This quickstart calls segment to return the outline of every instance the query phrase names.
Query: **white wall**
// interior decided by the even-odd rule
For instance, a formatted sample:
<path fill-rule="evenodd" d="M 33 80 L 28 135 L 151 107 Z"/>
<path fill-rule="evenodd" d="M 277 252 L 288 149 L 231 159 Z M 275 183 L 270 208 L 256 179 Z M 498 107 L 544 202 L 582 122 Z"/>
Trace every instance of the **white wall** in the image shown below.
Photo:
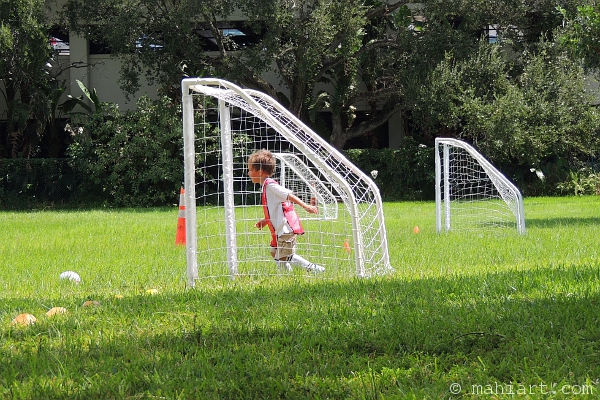
<path fill-rule="evenodd" d="M 118 83 L 120 64 L 119 60 L 109 55 L 90 55 L 88 41 L 75 35 L 70 35 L 70 55 L 59 56 L 59 61 L 63 66 L 72 65 L 61 78 L 66 81 L 67 87 L 63 101 L 68 94 L 76 97 L 84 95 L 76 81 L 80 81 L 89 89 L 95 89 L 100 101 L 105 102 L 118 103 L 121 111 L 135 109 L 136 99 L 142 95 L 147 95 L 154 98 L 157 96 L 157 88 L 147 86 L 145 79 L 141 79 L 142 85 L 141 90 L 128 100 L 120 88 Z"/>

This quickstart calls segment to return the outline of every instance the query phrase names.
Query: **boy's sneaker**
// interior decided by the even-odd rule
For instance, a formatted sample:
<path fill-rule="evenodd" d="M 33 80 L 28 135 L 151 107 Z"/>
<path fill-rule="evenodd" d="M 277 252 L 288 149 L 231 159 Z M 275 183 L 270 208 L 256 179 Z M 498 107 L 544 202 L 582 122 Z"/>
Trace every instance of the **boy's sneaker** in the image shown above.
<path fill-rule="evenodd" d="M 309 272 L 320 273 L 325 272 L 325 268 L 319 265 L 312 263 L 311 263 L 307 266 L 306 270 Z"/>

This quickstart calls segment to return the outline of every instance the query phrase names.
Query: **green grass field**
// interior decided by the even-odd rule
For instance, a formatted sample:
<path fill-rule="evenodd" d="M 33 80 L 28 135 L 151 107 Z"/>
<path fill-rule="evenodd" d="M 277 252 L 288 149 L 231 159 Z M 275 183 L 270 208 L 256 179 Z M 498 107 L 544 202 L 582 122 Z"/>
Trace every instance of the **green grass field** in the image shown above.
<path fill-rule="evenodd" d="M 525 198 L 527 236 L 494 232 L 435 234 L 434 203 L 385 203 L 385 214 L 391 260 L 395 274 L 375 279 L 338 278 L 305 279 L 300 276 L 199 280 L 194 288 L 186 288 L 185 250 L 174 245 L 178 209 L 12 212 L 0 212 L 2 239 L 0 253 L 0 399 L 383 399 L 516 398 L 588 399 L 600 397 L 600 197 Z M 29 326 L 12 326 L 11 321 L 22 312 L 34 315 L 38 322 Z M 82 284 L 59 280 L 58 274 L 69 269 L 81 274 Z M 48 318 L 45 313 L 58 305 L 69 312 Z M 98 306 L 82 307 L 87 300 L 98 301 Z M 413 234 L 413 226 L 420 226 L 420 234 Z"/>

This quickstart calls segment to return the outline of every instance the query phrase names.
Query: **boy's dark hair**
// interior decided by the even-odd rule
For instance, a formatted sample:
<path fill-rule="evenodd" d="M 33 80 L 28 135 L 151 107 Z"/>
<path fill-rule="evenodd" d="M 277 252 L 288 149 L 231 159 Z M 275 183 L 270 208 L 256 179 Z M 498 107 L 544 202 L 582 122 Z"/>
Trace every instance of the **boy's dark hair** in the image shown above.
<path fill-rule="evenodd" d="M 276 165 L 275 158 L 269 150 L 262 149 L 255 152 L 249 157 L 248 162 L 248 166 L 250 169 L 259 171 L 261 170 L 269 176 L 273 174 Z"/>

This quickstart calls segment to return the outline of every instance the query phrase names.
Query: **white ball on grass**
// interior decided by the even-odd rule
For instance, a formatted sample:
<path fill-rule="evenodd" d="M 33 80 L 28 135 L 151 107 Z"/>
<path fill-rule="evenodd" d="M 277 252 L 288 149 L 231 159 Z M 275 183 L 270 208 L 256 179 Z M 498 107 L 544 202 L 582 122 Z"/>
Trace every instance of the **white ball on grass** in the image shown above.
<path fill-rule="evenodd" d="M 59 277 L 62 280 L 69 280 L 76 283 L 80 283 L 81 281 L 80 275 L 73 271 L 65 271 L 60 274 Z"/>

